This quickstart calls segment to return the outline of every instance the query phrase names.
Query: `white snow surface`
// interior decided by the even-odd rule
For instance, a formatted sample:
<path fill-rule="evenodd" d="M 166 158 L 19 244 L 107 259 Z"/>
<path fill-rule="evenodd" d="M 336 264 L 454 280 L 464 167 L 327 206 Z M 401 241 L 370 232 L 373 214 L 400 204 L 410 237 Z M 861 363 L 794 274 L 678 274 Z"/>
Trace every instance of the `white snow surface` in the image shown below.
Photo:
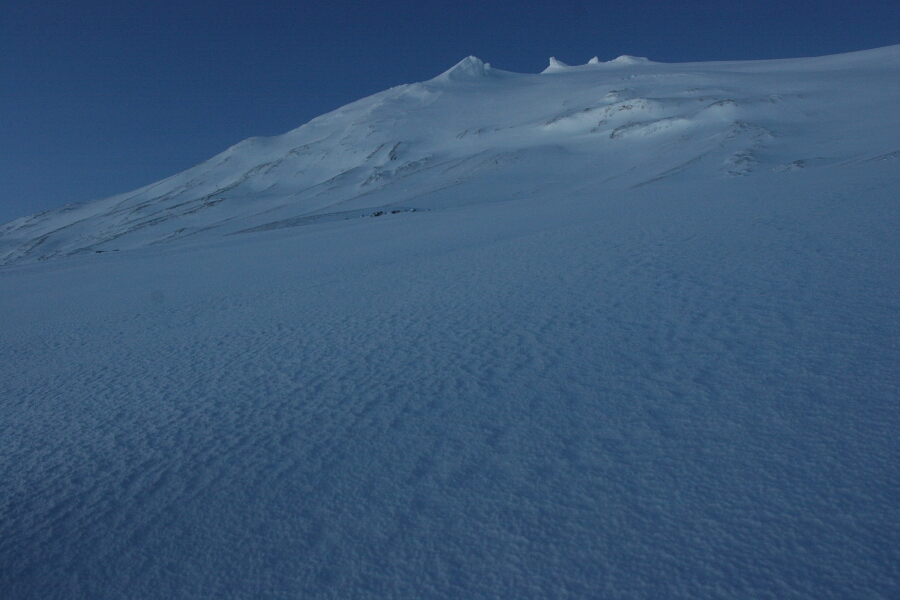
<path fill-rule="evenodd" d="M 829 57 L 753 62 L 665 64 L 630 57 L 569 67 L 555 60 L 543 75 L 505 73 L 471 56 L 433 80 L 391 89 L 343 107 L 279 137 L 249 139 L 180 174 L 129 193 L 24 217 L 0 229 L 0 598 L 897 598 L 900 584 L 900 46 Z"/>

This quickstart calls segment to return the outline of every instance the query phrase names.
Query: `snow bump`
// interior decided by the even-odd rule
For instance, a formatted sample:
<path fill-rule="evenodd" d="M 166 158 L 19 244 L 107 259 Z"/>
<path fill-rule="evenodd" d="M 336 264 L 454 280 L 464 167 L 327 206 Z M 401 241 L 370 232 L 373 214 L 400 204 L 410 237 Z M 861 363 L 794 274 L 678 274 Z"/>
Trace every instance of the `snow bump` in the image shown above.
<path fill-rule="evenodd" d="M 554 57 L 549 57 L 549 66 L 541 73 L 549 73 L 558 71 L 566 69 L 570 67 L 570 65 L 558 60 Z"/>
<path fill-rule="evenodd" d="M 474 56 L 469 56 L 458 63 L 453 67 L 435 78 L 436 81 L 455 81 L 473 79 L 479 78 L 487 76 L 490 69 L 490 66 Z"/>

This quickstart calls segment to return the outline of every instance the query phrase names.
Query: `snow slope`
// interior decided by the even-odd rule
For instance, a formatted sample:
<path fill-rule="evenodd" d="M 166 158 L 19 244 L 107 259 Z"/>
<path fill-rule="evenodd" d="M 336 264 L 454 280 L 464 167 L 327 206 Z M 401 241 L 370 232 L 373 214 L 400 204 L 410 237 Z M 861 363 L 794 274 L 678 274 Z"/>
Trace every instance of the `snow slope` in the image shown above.
<path fill-rule="evenodd" d="M 898 152 L 896 111 L 888 109 L 897 98 L 896 47 L 841 56 L 787 61 L 670 65 L 629 57 L 571 68 L 553 59 L 543 75 L 522 75 L 497 71 L 471 56 L 432 81 L 395 88 L 349 105 L 277 138 L 252 138 L 187 171 L 134 192 L 25 217 L 0 228 L 0 262 L 54 258 L 88 252 L 132 249 L 163 243 L 283 227 L 395 209 L 429 209 L 550 194 L 590 191 L 601 196 L 672 178 L 754 175 L 760 177 L 804 167 L 826 168 Z"/>
<path fill-rule="evenodd" d="M 431 81 L 392 89 L 327 114 L 281 137 L 250 139 L 189 170 L 135 192 L 18 219 L 0 230 L 0 590 L 3 598 L 436 597 L 497 598 L 892 598 L 900 591 L 900 237 L 900 46 L 831 57 L 738 63 L 662 64 L 629 57 L 571 67 L 556 61 L 540 76 L 503 72 L 470 57 Z"/>

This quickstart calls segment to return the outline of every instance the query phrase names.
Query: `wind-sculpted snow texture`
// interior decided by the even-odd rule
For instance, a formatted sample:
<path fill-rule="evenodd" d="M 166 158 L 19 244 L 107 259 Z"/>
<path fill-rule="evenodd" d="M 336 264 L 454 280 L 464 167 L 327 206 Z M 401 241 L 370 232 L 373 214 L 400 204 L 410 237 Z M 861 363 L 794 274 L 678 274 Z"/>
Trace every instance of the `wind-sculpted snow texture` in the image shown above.
<path fill-rule="evenodd" d="M 631 57 L 573 67 L 554 61 L 542 75 L 503 73 L 471 57 L 432 81 L 393 89 L 345 107 L 275 139 L 250 139 L 181 174 L 135 192 L 26 217 L 0 228 L 0 354 L 0 598 L 896 598 L 900 592 L 900 139 L 900 46 L 833 57 L 745 63 L 659 64 Z"/>

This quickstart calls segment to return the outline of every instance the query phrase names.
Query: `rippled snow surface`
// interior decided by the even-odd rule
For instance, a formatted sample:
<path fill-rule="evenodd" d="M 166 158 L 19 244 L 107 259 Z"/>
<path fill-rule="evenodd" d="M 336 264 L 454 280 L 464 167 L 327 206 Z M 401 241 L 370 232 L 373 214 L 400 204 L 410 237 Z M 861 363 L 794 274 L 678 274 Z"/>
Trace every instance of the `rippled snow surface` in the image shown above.
<path fill-rule="evenodd" d="M 754 63 L 657 64 L 637 59 L 550 69 L 543 75 L 506 74 L 471 58 L 434 80 L 388 91 L 322 117 L 280 138 L 250 140 L 184 173 L 133 193 L 24 218 L 0 228 L 0 444 L 0 598 L 896 598 L 900 586 L 900 46 L 843 56 Z"/>

